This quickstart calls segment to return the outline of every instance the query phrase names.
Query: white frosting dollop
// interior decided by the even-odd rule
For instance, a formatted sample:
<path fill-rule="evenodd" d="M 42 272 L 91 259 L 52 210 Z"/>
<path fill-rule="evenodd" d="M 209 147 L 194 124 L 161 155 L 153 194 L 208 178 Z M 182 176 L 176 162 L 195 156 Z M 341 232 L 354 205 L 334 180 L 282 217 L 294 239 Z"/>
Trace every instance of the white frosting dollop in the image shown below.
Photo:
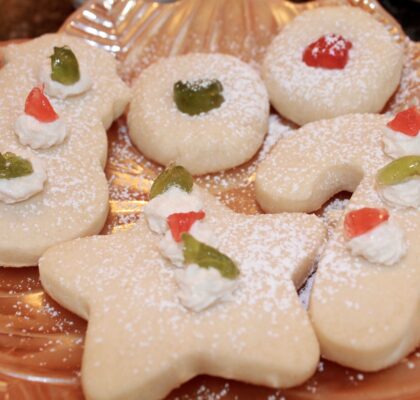
<path fill-rule="evenodd" d="M 393 185 L 380 186 L 378 189 L 378 192 L 383 199 L 389 204 L 394 205 L 406 207 L 419 208 L 420 206 L 420 177 L 415 177 L 401 183 Z"/>
<path fill-rule="evenodd" d="M 175 266 L 179 267 L 183 267 L 184 263 L 183 250 L 183 242 L 176 242 L 173 238 L 172 234 L 169 229 L 161 240 L 159 244 L 159 249 L 162 255 L 171 261 Z M 207 223 L 202 221 L 196 221 L 190 229 L 189 233 L 196 239 L 211 246 L 216 247 L 218 244 L 217 238 L 215 236 L 212 232 Z"/>
<path fill-rule="evenodd" d="M 148 223 L 149 227 L 154 233 L 165 234 L 168 229 L 167 218 L 170 215 L 176 213 L 185 213 L 193 211 L 196 212 L 202 210 L 203 206 L 202 202 L 195 190 L 190 193 L 188 193 L 179 188 L 174 186 L 165 192 L 155 197 L 144 207 L 143 211 Z"/>
<path fill-rule="evenodd" d="M 16 154 L 26 159 L 29 159 L 32 164 L 33 173 L 29 175 L 10 179 L 0 179 L 0 201 L 9 204 L 20 202 L 25 200 L 42 191 L 45 182 L 47 178 L 47 176 L 44 164 L 38 157 L 28 152 L 19 152 L 12 151 Z"/>
<path fill-rule="evenodd" d="M 63 99 L 67 97 L 75 96 L 83 93 L 87 91 L 91 88 L 93 83 L 88 73 L 79 66 L 80 70 L 80 80 L 70 85 L 65 85 L 51 79 L 51 64 L 48 59 L 41 65 L 40 74 L 40 78 L 41 82 L 45 85 L 45 91 L 49 96 Z"/>
<path fill-rule="evenodd" d="M 392 265 L 399 261 L 405 254 L 407 250 L 407 246 L 403 232 L 400 227 L 390 220 L 382 223 L 372 230 L 353 238 L 347 242 L 347 245 L 353 255 L 358 255 L 362 256 L 371 262 L 377 264 Z"/>
<path fill-rule="evenodd" d="M 34 149 L 46 149 L 63 142 L 67 135 L 66 127 L 64 121 L 60 118 L 52 122 L 42 122 L 29 115 L 23 114 L 17 118 L 15 125 L 15 131 L 22 145 L 27 145 Z"/>
<path fill-rule="evenodd" d="M 395 159 L 405 156 L 410 155 L 420 155 L 420 135 L 414 136 L 410 136 L 393 130 L 385 127 L 385 131 L 383 136 L 384 152 L 391 157 Z"/>
<path fill-rule="evenodd" d="M 216 268 L 202 268 L 195 264 L 191 264 L 182 270 L 176 271 L 176 281 L 180 288 L 178 296 L 182 304 L 189 309 L 197 312 L 205 309 L 217 302 L 222 301 L 228 301 L 231 297 L 233 291 L 236 287 L 238 283 L 236 279 L 232 280 L 224 278 Z"/>

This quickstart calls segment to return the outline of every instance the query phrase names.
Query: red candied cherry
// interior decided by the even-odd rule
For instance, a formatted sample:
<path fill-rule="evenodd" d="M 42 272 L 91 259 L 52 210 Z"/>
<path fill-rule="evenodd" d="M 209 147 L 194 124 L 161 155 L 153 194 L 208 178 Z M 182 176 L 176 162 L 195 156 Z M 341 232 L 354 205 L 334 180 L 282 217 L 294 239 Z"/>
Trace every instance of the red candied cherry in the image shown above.
<path fill-rule="evenodd" d="M 393 130 L 404 134 L 410 136 L 417 136 L 420 130 L 420 113 L 418 109 L 414 106 L 396 114 L 393 120 L 386 125 Z"/>
<path fill-rule="evenodd" d="M 351 211 L 346 214 L 344 221 L 344 229 L 347 237 L 350 239 L 363 234 L 370 231 L 382 223 L 387 221 L 389 218 L 389 214 L 386 209 L 370 208 L 362 208 L 357 210 Z"/>
<path fill-rule="evenodd" d="M 182 238 L 181 237 L 183 233 L 188 233 L 193 224 L 198 220 L 204 219 L 205 215 L 205 211 L 198 211 L 200 212 L 177 213 L 172 214 L 168 216 L 167 221 L 171 231 L 173 239 L 177 242 L 180 242 Z"/>
<path fill-rule="evenodd" d="M 311 67 L 316 67 L 328 69 L 342 69 L 346 66 L 349 56 L 349 51 L 352 47 L 352 43 L 341 36 L 333 33 L 321 37 L 307 46 L 303 54 L 303 60 L 305 64 Z"/>
<path fill-rule="evenodd" d="M 59 117 L 53 108 L 50 102 L 44 93 L 42 87 L 34 87 L 28 95 L 25 104 L 25 114 L 29 115 L 37 119 L 38 121 L 47 123 L 48 122 L 52 122 L 58 119 Z"/>

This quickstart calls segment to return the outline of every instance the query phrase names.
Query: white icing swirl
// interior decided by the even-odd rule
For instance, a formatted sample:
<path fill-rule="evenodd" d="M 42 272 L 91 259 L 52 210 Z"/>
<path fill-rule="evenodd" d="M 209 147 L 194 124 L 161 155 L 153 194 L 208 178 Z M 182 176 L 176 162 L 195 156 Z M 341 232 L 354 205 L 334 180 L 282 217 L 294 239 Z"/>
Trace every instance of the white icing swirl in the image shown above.
<path fill-rule="evenodd" d="M 415 136 L 411 136 L 386 128 L 383 136 L 384 152 L 389 156 L 395 159 L 405 156 L 410 155 L 420 155 L 420 135 Z"/>
<path fill-rule="evenodd" d="M 399 261 L 406 254 L 407 246 L 403 232 L 393 221 L 389 220 L 382 223 L 372 230 L 353 238 L 347 242 L 347 245 L 353 255 L 358 255 L 362 256 L 372 263 L 378 264 L 391 265 Z"/>
<path fill-rule="evenodd" d="M 165 234 L 168 229 L 167 218 L 170 215 L 176 213 L 185 213 L 193 211 L 197 212 L 202 210 L 203 207 L 202 202 L 195 190 L 191 193 L 186 192 L 177 187 L 171 187 L 170 189 L 154 198 L 144 207 L 143 211 L 149 225 L 149 227 L 154 233 Z"/>
<path fill-rule="evenodd" d="M 83 93 L 89 90 L 92 86 L 92 81 L 88 73 L 80 68 L 80 80 L 70 85 L 65 85 L 51 79 L 51 64 L 49 60 L 47 60 L 41 65 L 40 74 L 40 80 L 44 83 L 45 87 L 45 91 L 49 96 L 63 99 L 67 97 L 75 96 Z"/>
<path fill-rule="evenodd" d="M 394 205 L 406 207 L 419 208 L 420 206 L 420 177 L 415 177 L 399 184 L 382 186 L 378 187 L 378 192 L 382 199 L 388 203 Z"/>
<path fill-rule="evenodd" d="M 15 131 L 22 145 L 27 145 L 34 149 L 46 149 L 63 142 L 67 135 L 66 127 L 62 119 L 58 119 L 52 122 L 42 122 L 29 115 L 23 114 L 17 118 L 15 125 Z"/>
<path fill-rule="evenodd" d="M 205 309 L 217 302 L 222 301 L 227 301 L 231 298 L 231 294 L 237 285 L 237 280 L 232 280 L 224 278 L 216 268 L 202 268 L 195 264 L 190 264 L 183 270 L 176 271 L 176 281 L 180 288 L 178 296 L 182 304 L 189 309 L 197 312 Z"/>
<path fill-rule="evenodd" d="M 183 250 L 183 243 L 175 241 L 170 230 L 168 230 L 165 235 L 162 239 L 159 244 L 159 249 L 162 255 L 170 260 L 175 266 L 179 267 L 183 267 L 184 263 Z M 196 239 L 211 246 L 216 247 L 218 243 L 217 239 L 210 229 L 207 223 L 203 221 L 196 221 L 190 229 L 189 233 Z"/>
<path fill-rule="evenodd" d="M 47 178 L 47 176 L 43 162 L 34 155 L 27 152 L 23 152 L 19 153 L 14 151 L 14 153 L 26 159 L 29 159 L 32 164 L 33 169 L 33 173 L 29 175 L 10 179 L 0 179 L 0 201 L 9 204 L 20 202 L 25 200 L 42 191 L 45 182 Z"/>

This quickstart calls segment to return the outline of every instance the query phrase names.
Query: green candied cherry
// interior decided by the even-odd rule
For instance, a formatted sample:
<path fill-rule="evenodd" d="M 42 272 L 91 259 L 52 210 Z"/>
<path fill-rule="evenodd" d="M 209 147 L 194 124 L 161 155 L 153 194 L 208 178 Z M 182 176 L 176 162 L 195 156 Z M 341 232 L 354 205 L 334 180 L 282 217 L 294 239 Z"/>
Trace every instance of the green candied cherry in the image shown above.
<path fill-rule="evenodd" d="M 196 264 L 201 267 L 207 269 L 211 267 L 217 269 L 224 278 L 231 279 L 235 279 L 239 276 L 240 272 L 235 263 L 227 256 L 220 252 L 216 249 L 197 240 L 189 233 L 182 233 L 182 239 L 184 244 L 183 253 L 185 264 Z"/>
<path fill-rule="evenodd" d="M 71 85 L 75 83 L 80 80 L 80 74 L 79 65 L 76 57 L 72 50 L 67 46 L 62 47 L 54 47 L 54 53 L 50 56 L 51 62 L 51 79 L 60 83 L 64 85 Z"/>
<path fill-rule="evenodd" d="M 193 186 L 194 181 L 191 175 L 184 167 L 175 165 L 171 165 L 162 172 L 155 180 L 151 188 L 149 196 L 150 200 L 159 195 L 165 192 L 172 187 L 177 187 L 186 192 L 191 193 Z"/>
<path fill-rule="evenodd" d="M 33 173 L 33 169 L 32 165 L 30 161 L 10 152 L 7 152 L 3 154 L 0 153 L 0 179 L 11 179 L 25 176 L 29 175 Z"/>
<path fill-rule="evenodd" d="M 224 101 L 223 93 L 223 87 L 220 81 L 216 79 L 212 80 L 199 80 L 182 82 L 184 81 L 179 81 L 174 84 L 173 93 L 173 97 L 179 111 L 192 116 L 207 112 L 215 108 L 219 108 Z"/>
<path fill-rule="evenodd" d="M 406 156 L 401 158 L 394 160 L 378 171 L 377 178 L 378 184 L 382 186 L 393 185 L 403 182 L 412 178 L 420 175 L 420 156 Z"/>

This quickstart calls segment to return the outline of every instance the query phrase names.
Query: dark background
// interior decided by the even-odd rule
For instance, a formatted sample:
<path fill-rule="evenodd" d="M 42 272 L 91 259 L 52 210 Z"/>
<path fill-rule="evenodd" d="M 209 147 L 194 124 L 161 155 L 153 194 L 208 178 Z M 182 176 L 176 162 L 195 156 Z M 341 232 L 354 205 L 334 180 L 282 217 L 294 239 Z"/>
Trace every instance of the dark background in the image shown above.
<path fill-rule="evenodd" d="M 82 1 L 75 0 L 0 0 L 0 40 L 35 37 L 47 32 L 53 32 L 57 30 L 64 21 L 75 9 L 74 5 Z M 408 36 L 415 40 L 420 40 L 420 3 L 413 0 L 380 0 L 384 7 L 400 22 Z M 293 0 L 297 2 L 302 2 L 305 0 Z M 196 0 L 199 1 L 207 1 L 205 0 Z"/>
<path fill-rule="evenodd" d="M 420 41 L 420 3 L 413 0 L 382 0 L 381 2 L 384 7 L 398 20 L 403 27 L 407 35 L 412 39 L 416 41 Z"/>

